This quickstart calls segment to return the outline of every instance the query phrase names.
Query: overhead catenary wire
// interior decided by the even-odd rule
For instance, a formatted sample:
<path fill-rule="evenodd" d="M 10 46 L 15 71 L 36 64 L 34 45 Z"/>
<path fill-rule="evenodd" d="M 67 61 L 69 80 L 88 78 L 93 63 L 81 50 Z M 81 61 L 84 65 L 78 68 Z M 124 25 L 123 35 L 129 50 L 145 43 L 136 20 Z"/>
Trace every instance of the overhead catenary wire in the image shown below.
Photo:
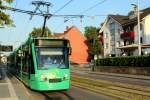
<path fill-rule="evenodd" d="M 54 14 L 48 13 L 42 14 L 44 13 L 39 12 L 41 13 L 38 13 L 34 11 L 28 11 L 14 8 L 7 7 L 6 9 L 19 12 L 24 13 L 26 13 L 32 15 L 46 16 L 51 17 L 67 17 L 72 19 L 73 18 L 77 18 L 78 17 L 82 18 L 86 16 L 86 17 L 90 17 L 91 16 L 83 15 L 55 15 L 56 12 L 57 13 L 60 11 L 72 2 L 75 0 L 69 0 L 67 3 L 60 8 L 54 12 Z M 99 2 L 96 4 L 83 11 L 84 12 L 86 12 L 92 9 L 102 3 L 106 1 L 107 0 L 102 0 L 104 1 Z"/>
<path fill-rule="evenodd" d="M 92 6 L 81 12 L 81 14 L 85 13 L 90 10 L 94 8 L 103 3 L 107 1 L 108 0 L 104 0 L 102 1 L 101 1 Z"/>
<path fill-rule="evenodd" d="M 54 12 L 55 15 L 57 13 L 67 6 L 72 2 L 75 0 L 71 0 L 69 1 L 61 7 Z"/>
<path fill-rule="evenodd" d="M 93 17 L 98 16 L 108 16 L 106 15 L 95 15 L 91 16 L 87 15 L 81 15 L 84 13 L 94 8 L 103 3 L 107 1 L 108 0 L 105 0 L 101 1 L 90 7 L 83 11 L 79 14 L 74 16 L 73 14 L 73 16 L 71 15 L 66 16 L 70 18 L 75 18 L 80 17 L 80 20 L 84 19 L 82 18 L 85 17 L 91 17 L 95 16 Z M 65 15 L 58 15 L 60 16 L 54 15 L 54 17 L 58 17 L 63 16 Z M 69 20 L 68 18 L 67 22 Z M 69 0 L 71 1 L 73 0 Z"/>

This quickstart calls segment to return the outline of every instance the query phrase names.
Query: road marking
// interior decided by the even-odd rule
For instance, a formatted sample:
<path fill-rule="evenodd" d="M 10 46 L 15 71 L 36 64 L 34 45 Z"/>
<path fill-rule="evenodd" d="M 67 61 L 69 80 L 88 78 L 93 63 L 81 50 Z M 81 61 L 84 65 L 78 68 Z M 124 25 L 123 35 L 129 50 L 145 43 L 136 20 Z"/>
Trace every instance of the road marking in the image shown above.
<path fill-rule="evenodd" d="M 27 89 L 25 87 L 23 83 L 15 76 L 15 79 L 19 82 L 17 83 L 21 83 L 20 84 L 24 89 L 27 95 L 30 96 L 31 96 Z M 10 72 L 9 74 L 11 74 L 13 76 Z"/>
<path fill-rule="evenodd" d="M 18 100 L 18 98 L 14 97 L 10 97 L 12 98 L 0 98 L 0 100 Z"/>
<path fill-rule="evenodd" d="M 2 85 L 8 85 L 10 83 L 0 83 L 0 87 Z"/>

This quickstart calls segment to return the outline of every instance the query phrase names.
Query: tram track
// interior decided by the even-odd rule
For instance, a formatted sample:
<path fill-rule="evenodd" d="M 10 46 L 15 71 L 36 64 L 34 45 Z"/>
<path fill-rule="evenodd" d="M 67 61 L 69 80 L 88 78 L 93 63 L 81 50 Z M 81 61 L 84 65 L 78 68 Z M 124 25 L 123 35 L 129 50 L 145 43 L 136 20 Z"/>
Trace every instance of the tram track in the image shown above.
<path fill-rule="evenodd" d="M 74 100 L 74 98 L 73 98 L 65 91 L 50 91 L 48 92 L 42 92 L 41 94 L 47 98 L 49 100 L 61 100 L 62 97 L 63 99 L 66 98 L 66 100 Z"/>
<path fill-rule="evenodd" d="M 108 73 L 102 73 L 101 71 L 101 73 L 87 72 L 89 74 L 102 75 L 108 76 L 119 77 L 124 78 L 135 79 L 146 80 L 150 81 L 150 78 L 148 77 L 143 76 L 146 78 L 139 77 L 137 74 L 137 76 L 133 75 L 135 76 L 131 75 L 126 76 L 125 74 L 118 74 L 110 73 L 112 74 Z"/>
<path fill-rule="evenodd" d="M 106 80 L 111 81 L 115 82 L 113 81 L 120 83 L 130 84 L 134 85 L 143 86 L 150 87 L 150 77 L 146 76 L 134 75 L 123 74 L 107 73 L 96 72 L 84 71 L 80 71 L 72 70 L 71 73 L 72 75 L 81 76 L 87 77 L 95 79 Z"/>
<path fill-rule="evenodd" d="M 7 73 L 7 74 L 11 80 L 12 83 L 17 89 L 18 87 L 22 89 L 21 91 L 25 91 L 20 94 L 21 93 L 18 93 L 21 90 L 17 90 L 17 95 L 19 98 L 23 98 L 19 100 L 23 100 L 22 99 L 25 100 L 100 100 L 98 99 L 103 100 L 117 100 L 114 98 L 112 98 L 108 96 L 98 94 L 91 91 L 88 91 L 84 89 L 80 88 L 77 87 L 72 85 L 70 89 L 66 91 L 44 91 L 40 92 L 38 91 L 32 90 L 28 87 L 20 80 L 14 75 L 8 72 Z M 25 98 L 29 98 L 27 99 L 23 99 Z M 24 96 L 23 94 L 25 94 L 25 97 Z"/>
<path fill-rule="evenodd" d="M 75 100 L 65 91 L 45 91 L 39 92 L 41 91 L 32 90 L 26 85 L 16 76 L 14 77 L 16 81 L 20 82 L 22 86 L 26 92 L 26 95 L 27 93 L 29 97 L 31 97 L 30 93 L 33 92 L 31 93 L 36 93 L 42 95 L 43 95 L 43 97 L 47 100 L 61 100 L 57 97 L 61 97 L 59 96 L 62 95 L 66 97 L 67 99 L 68 100 Z M 6 73 L 9 74 L 10 76 L 14 76 L 10 73 Z"/>
<path fill-rule="evenodd" d="M 99 93 L 111 96 L 116 97 L 120 99 L 127 100 L 150 100 L 150 87 L 139 86 L 137 85 L 125 84 L 117 82 L 106 81 L 102 80 L 98 80 L 90 78 L 80 77 L 82 76 L 77 76 L 73 75 L 71 81 L 72 81 L 72 85 L 82 88 L 86 89 Z"/>
<path fill-rule="evenodd" d="M 142 75 L 140 76 L 141 75 L 136 75 L 122 74 L 111 73 L 103 72 L 93 72 L 89 69 L 82 68 L 82 70 L 81 68 L 79 72 L 79 69 L 75 69 L 71 70 L 71 73 L 77 74 L 75 73 L 79 74 L 77 73 L 84 73 L 88 74 L 92 75 L 90 74 L 95 75 L 99 75 L 97 76 L 101 75 L 115 77 L 119 77 L 124 78 L 135 79 L 146 80 L 150 81 L 150 77 L 147 76 L 146 78 L 145 75 L 143 79 Z"/>

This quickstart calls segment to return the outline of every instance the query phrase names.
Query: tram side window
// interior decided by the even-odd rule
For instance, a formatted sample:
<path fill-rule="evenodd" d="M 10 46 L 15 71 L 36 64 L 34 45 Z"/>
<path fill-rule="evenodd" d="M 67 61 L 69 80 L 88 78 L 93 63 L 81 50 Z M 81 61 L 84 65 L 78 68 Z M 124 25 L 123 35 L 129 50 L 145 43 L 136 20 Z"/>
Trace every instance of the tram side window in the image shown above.
<path fill-rule="evenodd" d="M 25 56 L 23 58 L 23 72 L 28 72 L 28 66 L 29 68 L 28 63 L 28 52 L 25 52 Z"/>
<path fill-rule="evenodd" d="M 20 72 L 21 66 L 21 60 L 18 56 L 17 59 L 17 67 Z"/>
<path fill-rule="evenodd" d="M 34 63 L 33 58 L 31 53 L 29 56 L 28 62 L 29 61 L 30 70 L 31 74 L 35 74 Z"/>
<path fill-rule="evenodd" d="M 17 56 L 16 61 L 16 68 L 17 74 L 19 74 L 21 69 L 21 61 L 20 57 Z"/>

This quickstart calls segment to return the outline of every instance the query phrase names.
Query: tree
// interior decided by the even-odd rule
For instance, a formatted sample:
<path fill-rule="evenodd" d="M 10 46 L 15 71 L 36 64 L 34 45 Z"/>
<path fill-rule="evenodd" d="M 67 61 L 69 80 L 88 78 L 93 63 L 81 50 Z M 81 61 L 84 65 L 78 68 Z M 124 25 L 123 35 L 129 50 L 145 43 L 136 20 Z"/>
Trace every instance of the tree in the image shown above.
<path fill-rule="evenodd" d="M 98 33 L 99 29 L 95 27 L 91 26 L 87 26 L 86 28 L 85 26 L 85 35 L 87 38 L 88 43 L 89 47 L 89 53 L 93 59 L 96 54 L 97 58 L 99 54 L 100 55 L 101 54 L 102 44 L 99 39 L 98 37 Z"/>
<path fill-rule="evenodd" d="M 44 36 L 42 36 L 42 28 L 33 28 L 33 31 L 29 34 L 33 37 L 42 37 L 40 36 L 44 37 L 47 37 L 47 34 L 49 38 L 50 37 L 52 36 L 51 33 L 50 29 L 47 27 L 46 27 L 44 32 Z"/>
<path fill-rule="evenodd" d="M 4 3 L 9 4 L 13 2 L 13 0 L 0 0 L 0 27 L 5 26 L 5 25 L 8 26 L 14 26 L 13 23 L 14 22 L 10 19 L 10 15 L 6 14 L 4 11 L 6 8 L 5 9 L 6 5 L 5 7 Z"/>

